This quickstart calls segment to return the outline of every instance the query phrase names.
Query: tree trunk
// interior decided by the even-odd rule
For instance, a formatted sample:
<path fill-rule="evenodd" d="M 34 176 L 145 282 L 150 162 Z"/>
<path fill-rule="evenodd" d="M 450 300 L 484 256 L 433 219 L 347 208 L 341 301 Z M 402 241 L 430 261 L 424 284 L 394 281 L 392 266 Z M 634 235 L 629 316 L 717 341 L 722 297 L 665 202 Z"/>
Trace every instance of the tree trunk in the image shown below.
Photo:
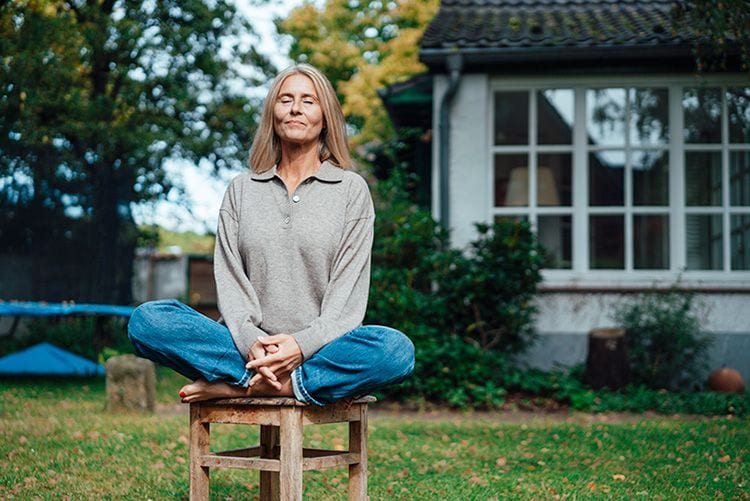
<path fill-rule="evenodd" d="M 586 365 L 585 380 L 588 385 L 595 389 L 609 388 L 611 390 L 620 390 L 630 382 L 630 374 L 625 330 L 620 328 L 598 328 L 592 330 L 588 336 L 588 353 Z"/>

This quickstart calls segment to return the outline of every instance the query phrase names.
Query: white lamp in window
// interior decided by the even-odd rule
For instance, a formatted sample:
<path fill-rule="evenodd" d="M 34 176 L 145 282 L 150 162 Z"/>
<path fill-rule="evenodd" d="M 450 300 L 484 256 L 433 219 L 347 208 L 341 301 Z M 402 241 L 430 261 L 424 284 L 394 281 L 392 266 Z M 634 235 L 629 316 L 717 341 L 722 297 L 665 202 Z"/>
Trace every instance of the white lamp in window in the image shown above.
<path fill-rule="evenodd" d="M 528 206 L 528 168 L 524 166 L 511 169 L 506 194 L 505 206 Z M 551 168 L 542 166 L 537 168 L 537 206 L 559 206 L 560 202 L 556 182 L 555 184 L 554 174 Z"/>

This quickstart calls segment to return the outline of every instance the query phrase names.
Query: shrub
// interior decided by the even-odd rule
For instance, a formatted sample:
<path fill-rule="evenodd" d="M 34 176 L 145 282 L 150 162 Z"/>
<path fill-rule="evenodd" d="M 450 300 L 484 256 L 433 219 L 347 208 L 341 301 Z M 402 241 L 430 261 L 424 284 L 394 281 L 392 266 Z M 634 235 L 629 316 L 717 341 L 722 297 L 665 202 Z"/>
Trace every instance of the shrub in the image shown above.
<path fill-rule="evenodd" d="M 500 382 L 502 369 L 506 366 L 507 354 L 520 351 L 531 341 L 534 309 L 530 303 L 540 277 L 541 254 L 528 224 L 506 221 L 492 225 L 478 225 L 478 237 L 465 254 L 449 247 L 448 233 L 432 218 L 430 212 L 413 205 L 404 188 L 407 180 L 397 169 L 389 179 L 378 182 L 374 195 L 377 212 L 369 308 L 366 322 L 389 325 L 406 333 L 416 345 L 416 362 L 414 374 L 400 386 L 386 391 L 385 396 L 392 398 L 415 398 L 446 403 L 459 407 L 492 407 L 502 404 L 505 392 Z"/>
<path fill-rule="evenodd" d="M 501 220 L 492 225 L 476 224 L 478 238 L 470 244 L 466 255 L 455 252 L 449 256 L 453 262 L 440 281 L 440 291 L 445 294 L 450 329 L 474 338 L 483 349 L 504 353 L 519 353 L 526 349 L 534 340 L 533 319 L 536 309 L 532 302 L 541 278 L 540 272 L 543 261 L 543 254 L 529 223 L 525 221 Z"/>
<path fill-rule="evenodd" d="M 689 382 L 698 380 L 705 369 L 705 353 L 710 344 L 710 337 L 701 331 L 700 324 L 692 310 L 693 295 L 686 292 L 672 290 L 643 294 L 633 301 L 625 303 L 616 310 L 615 318 L 626 330 L 629 353 L 629 361 L 633 383 L 657 389 L 663 388 L 670 389 L 684 388 Z"/>

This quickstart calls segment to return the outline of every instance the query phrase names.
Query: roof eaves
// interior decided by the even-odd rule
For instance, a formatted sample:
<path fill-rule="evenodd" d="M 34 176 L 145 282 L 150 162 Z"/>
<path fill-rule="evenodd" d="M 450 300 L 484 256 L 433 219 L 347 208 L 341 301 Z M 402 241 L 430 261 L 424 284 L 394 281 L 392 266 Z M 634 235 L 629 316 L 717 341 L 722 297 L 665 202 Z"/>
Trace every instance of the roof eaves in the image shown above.
<path fill-rule="evenodd" d="M 655 40 L 653 44 L 593 46 L 582 47 L 578 45 L 572 47 L 565 45 L 554 45 L 530 47 L 526 46 L 488 48 L 484 47 L 465 47 L 423 48 L 420 52 L 420 61 L 432 69 L 443 68 L 448 55 L 460 52 L 463 56 L 465 63 L 470 65 L 485 64 L 556 62 L 562 63 L 600 61 L 603 57 L 609 60 L 624 59 L 658 59 L 678 57 L 692 57 L 692 47 L 688 42 L 680 41 L 670 44 L 666 44 Z"/>

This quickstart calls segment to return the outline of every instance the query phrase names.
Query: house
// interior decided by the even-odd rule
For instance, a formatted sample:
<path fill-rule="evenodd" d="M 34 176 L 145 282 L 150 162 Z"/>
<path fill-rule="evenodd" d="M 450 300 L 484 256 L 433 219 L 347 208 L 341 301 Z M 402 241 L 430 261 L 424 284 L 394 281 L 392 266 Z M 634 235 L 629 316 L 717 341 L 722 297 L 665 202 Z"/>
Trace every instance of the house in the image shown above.
<path fill-rule="evenodd" d="M 750 381 L 750 78 L 739 70 L 697 75 L 689 34 L 672 33 L 670 0 L 443 0 L 440 10 L 424 33 L 420 56 L 432 77 L 432 138 L 431 202 L 433 213 L 451 229 L 454 245 L 463 246 L 474 238 L 474 223 L 504 218 L 528 219 L 554 260 L 543 273 L 537 324 L 540 340 L 526 356 L 530 365 L 545 368 L 584 361 L 587 333 L 593 328 L 613 325 L 613 307 L 631 295 L 657 288 L 681 287 L 696 292 L 703 327 L 715 336 L 709 364 L 734 366 Z"/>

